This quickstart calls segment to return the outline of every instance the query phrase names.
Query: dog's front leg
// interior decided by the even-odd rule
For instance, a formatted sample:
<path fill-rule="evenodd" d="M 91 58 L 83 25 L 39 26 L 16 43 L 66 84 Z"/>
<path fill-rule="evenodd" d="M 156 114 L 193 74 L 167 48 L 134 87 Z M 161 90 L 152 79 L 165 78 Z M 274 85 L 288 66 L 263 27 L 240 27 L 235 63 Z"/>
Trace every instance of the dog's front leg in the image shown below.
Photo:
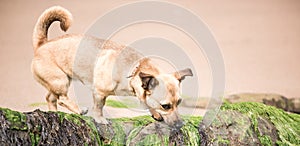
<path fill-rule="evenodd" d="M 99 92 L 94 92 L 93 95 L 94 104 L 93 109 L 93 113 L 92 115 L 96 121 L 97 122 L 103 124 L 108 124 L 108 122 L 103 116 L 103 107 L 104 107 L 107 95 L 102 92 L 101 92 L 97 91 Z"/>

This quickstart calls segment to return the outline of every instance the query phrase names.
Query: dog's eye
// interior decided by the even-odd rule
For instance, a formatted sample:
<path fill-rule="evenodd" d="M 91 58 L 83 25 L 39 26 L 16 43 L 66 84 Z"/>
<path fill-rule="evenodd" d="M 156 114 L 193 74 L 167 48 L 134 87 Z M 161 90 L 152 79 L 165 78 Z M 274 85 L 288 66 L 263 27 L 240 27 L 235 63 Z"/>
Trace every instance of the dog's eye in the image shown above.
<path fill-rule="evenodd" d="M 177 107 L 182 101 L 182 99 L 179 99 L 177 102 Z"/>
<path fill-rule="evenodd" d="M 161 105 L 164 110 L 168 110 L 171 109 L 171 104 L 165 104 Z"/>

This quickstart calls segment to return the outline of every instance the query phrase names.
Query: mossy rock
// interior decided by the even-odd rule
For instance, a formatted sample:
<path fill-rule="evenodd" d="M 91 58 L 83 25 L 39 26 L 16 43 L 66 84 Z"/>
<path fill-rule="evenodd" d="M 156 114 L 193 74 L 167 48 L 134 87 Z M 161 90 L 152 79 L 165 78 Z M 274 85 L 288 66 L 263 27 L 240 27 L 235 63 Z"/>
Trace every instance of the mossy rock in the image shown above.
<path fill-rule="evenodd" d="M 109 124 L 106 125 L 97 123 L 93 118 L 74 114 L 69 114 L 61 112 L 45 112 L 38 110 L 32 112 L 24 113 L 14 111 L 4 108 L 0 108 L 0 145 L 126 145 L 143 145 L 147 144 L 156 145 L 160 145 L 169 143 L 178 144 L 190 144 L 197 145 L 199 142 L 199 136 L 197 126 L 201 119 L 201 117 L 193 117 L 185 116 L 184 120 L 186 124 L 182 129 L 172 129 L 162 122 L 156 122 L 149 116 L 142 116 L 131 118 L 123 118 L 109 119 Z M 156 143 L 152 143 L 155 139 Z M 162 137 L 164 139 L 160 141 Z"/>
<path fill-rule="evenodd" d="M 154 146 L 169 145 L 190 145 L 194 146 L 199 145 L 200 141 L 200 136 L 198 132 L 198 126 L 200 122 L 202 119 L 201 117 L 193 116 L 183 116 L 183 121 L 184 119 L 185 124 L 180 130 L 176 129 L 173 129 L 161 122 L 155 122 L 147 124 L 139 125 L 138 125 L 134 128 L 133 129 L 128 136 L 126 143 L 126 145 L 130 146 L 141 145 L 139 146 L 148 145 Z"/>
<path fill-rule="evenodd" d="M 221 108 L 214 120 L 211 124 L 204 123 L 201 117 L 181 116 L 186 124 L 180 129 L 173 129 L 167 126 L 162 122 L 156 122 L 149 116 L 143 116 L 131 118 L 125 118 L 109 119 L 110 124 L 104 125 L 95 122 L 94 118 L 73 114 L 68 114 L 61 112 L 43 112 L 39 110 L 27 113 L 22 113 L 14 111 L 8 109 L 0 108 L 0 145 L 192 145 L 245 145 L 300 145 L 300 115 L 287 113 L 277 108 L 258 103 L 241 103 L 233 104 L 225 103 Z"/>
<path fill-rule="evenodd" d="M 14 111 L 7 109 L 0 108 L 0 121 L 1 125 L 0 140 L 0 145 L 83 145 L 87 144 L 89 145 L 93 145 L 100 142 L 100 136 L 98 135 L 98 131 L 96 127 L 92 127 L 94 123 L 92 118 L 82 117 L 80 115 L 72 114 L 68 114 L 60 112 L 43 112 L 39 110 L 35 110 L 34 112 L 22 113 Z"/>
<path fill-rule="evenodd" d="M 220 110 L 216 115 L 214 120 L 210 123 L 206 123 L 202 122 L 199 127 L 199 132 L 201 136 L 201 141 L 202 145 L 300 145 L 300 115 L 296 114 L 290 114 L 280 109 L 271 106 L 267 106 L 263 104 L 259 103 L 251 103 L 246 102 L 233 104 L 226 103 L 222 106 Z"/>
<path fill-rule="evenodd" d="M 256 102 L 263 103 L 267 105 L 274 106 L 274 107 L 282 109 L 289 112 L 298 113 L 299 115 L 300 111 L 300 98 L 288 98 L 284 96 L 279 94 L 269 93 L 238 93 L 240 94 L 235 94 L 227 96 L 225 98 L 226 101 L 231 103 L 250 102 Z"/>

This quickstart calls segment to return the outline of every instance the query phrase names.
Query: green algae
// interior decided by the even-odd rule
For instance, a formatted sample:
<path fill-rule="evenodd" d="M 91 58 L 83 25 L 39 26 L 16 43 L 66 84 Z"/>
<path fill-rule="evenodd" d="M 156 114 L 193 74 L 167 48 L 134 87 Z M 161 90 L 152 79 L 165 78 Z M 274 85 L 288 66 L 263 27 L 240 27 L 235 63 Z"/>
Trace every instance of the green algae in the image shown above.
<path fill-rule="evenodd" d="M 272 141 L 270 137 L 271 136 L 266 135 L 262 135 L 258 137 L 262 145 L 267 146 L 272 146 Z"/>
<path fill-rule="evenodd" d="M 5 118 L 9 121 L 10 125 L 11 130 L 12 129 L 24 131 L 28 130 L 28 128 L 26 124 L 26 115 L 22 113 L 8 109 L 9 108 L 0 108 L 0 110 L 4 112 Z"/>
<path fill-rule="evenodd" d="M 115 146 L 124 145 L 126 142 L 126 129 L 131 131 L 133 129 L 137 127 L 141 127 L 150 123 L 154 122 L 154 121 L 151 117 L 147 116 L 138 116 L 140 117 L 126 118 L 118 118 L 110 119 L 114 133 L 114 134 L 111 140 L 108 144 L 103 143 L 100 145 L 111 145 Z M 132 125 L 133 126 L 129 129 L 127 128 L 131 126 L 129 125 Z"/>
<path fill-rule="evenodd" d="M 101 143 L 100 136 L 96 126 L 94 122 L 92 117 L 77 115 L 79 114 L 70 114 L 58 111 L 57 112 L 54 112 L 59 115 L 60 122 L 62 123 L 64 119 L 69 121 L 79 126 L 83 126 L 81 125 L 85 124 L 91 129 L 90 134 L 90 138 L 98 143 L 98 144 Z"/>
<path fill-rule="evenodd" d="M 133 126 L 129 129 L 131 134 L 127 137 L 127 139 L 133 138 L 141 129 L 143 127 L 155 121 L 149 116 L 137 116 L 139 117 L 127 118 L 119 118 L 111 119 L 113 126 L 112 124 L 114 131 L 115 134 L 113 139 L 111 145 L 123 145 L 126 143 L 126 136 L 125 129 L 129 127 L 128 125 L 132 125 Z M 137 133 L 135 133 L 136 131 Z M 125 127 L 126 126 L 128 127 Z"/>
<path fill-rule="evenodd" d="M 31 132 L 30 131 L 29 135 L 31 139 L 31 143 L 33 143 L 30 145 L 34 146 L 39 144 L 38 143 L 40 140 L 40 135 L 39 134 L 35 134 Z"/>
<path fill-rule="evenodd" d="M 143 126 L 139 126 L 134 128 L 133 128 L 128 136 L 125 144 L 127 145 L 125 146 L 129 146 L 132 140 L 133 139 L 137 136 L 140 131 L 142 130 Z"/>
<path fill-rule="evenodd" d="M 72 122 L 77 125 L 80 126 L 82 124 L 83 116 L 76 114 L 69 114 L 62 112 L 57 111 L 56 114 L 60 115 L 59 116 L 60 122 L 63 122 L 64 118 L 65 119 L 69 121 Z"/>
<path fill-rule="evenodd" d="M 181 129 L 182 135 L 183 133 L 184 140 L 184 144 L 186 145 L 197 146 L 200 142 L 200 137 L 198 131 L 198 127 L 197 127 L 193 125 L 189 122 L 185 124 Z"/>
<path fill-rule="evenodd" d="M 83 120 L 84 120 L 86 125 L 88 125 L 88 126 L 91 130 L 90 134 L 90 138 L 95 141 L 99 144 L 101 143 L 100 135 L 94 122 L 94 119 L 92 117 L 82 116 L 81 116 Z"/>
<path fill-rule="evenodd" d="M 199 116 L 184 115 L 181 115 L 181 117 L 184 121 L 184 122 L 188 123 L 187 122 L 197 127 L 198 127 L 200 122 L 202 121 L 203 117 Z"/>
<path fill-rule="evenodd" d="M 9 128 L 12 130 L 28 131 L 28 128 L 26 122 L 27 120 L 26 115 L 20 112 L 14 111 L 7 108 L 1 108 L 0 106 L 0 112 L 1 110 L 4 114 L 7 121 L 9 122 L 10 126 Z M 32 133 L 34 132 L 29 132 L 29 135 L 31 140 L 32 146 L 36 144 L 39 140 L 40 136 L 36 134 Z"/>
<path fill-rule="evenodd" d="M 110 145 L 115 146 L 119 146 L 124 145 L 126 137 L 125 130 L 124 123 L 117 121 L 116 121 L 112 123 L 112 126 L 114 131 L 114 135 L 111 141 Z"/>
<path fill-rule="evenodd" d="M 55 112 L 50 111 L 50 112 L 58 114 L 59 116 L 60 123 L 62 123 L 64 119 L 74 123 L 75 124 L 79 126 L 83 125 L 81 124 L 86 124 L 91 130 L 89 135 L 91 139 L 95 141 L 99 144 L 102 143 L 101 138 L 100 140 L 100 135 L 94 122 L 94 119 L 92 117 L 77 115 L 79 114 L 70 114 L 62 112 L 59 111 Z"/>
<path fill-rule="evenodd" d="M 223 139 L 223 138 L 219 136 L 217 139 L 214 140 L 219 144 L 221 145 L 225 144 L 223 145 L 229 145 L 230 144 L 230 140 L 226 139 Z"/>
<path fill-rule="evenodd" d="M 34 125 L 33 129 L 29 130 L 26 123 L 27 121 L 26 115 L 23 113 L 15 111 L 5 108 L 0 108 L 0 111 L 4 112 L 5 117 L 7 121 L 8 121 L 10 125 L 9 129 L 14 130 L 28 131 L 27 132 L 30 137 L 32 145 L 37 145 L 40 140 L 42 127 L 39 125 Z M 80 126 L 80 125 L 84 124 L 89 125 L 87 126 L 91 128 L 90 138 L 97 141 L 97 144 L 101 142 L 99 133 L 98 132 L 96 126 L 93 122 L 93 118 L 89 117 L 87 117 L 75 114 L 69 114 L 61 112 L 50 112 L 48 113 L 53 113 L 59 115 L 60 123 L 62 123 L 64 119 L 69 121 Z"/>
<path fill-rule="evenodd" d="M 130 101 L 125 100 L 122 102 L 114 100 L 108 99 L 107 99 L 105 103 L 105 106 L 108 106 L 116 108 L 133 108 L 137 107 L 137 105 Z"/>
<path fill-rule="evenodd" d="M 146 145 L 155 146 L 168 145 L 169 143 L 169 128 L 163 127 L 161 127 L 163 124 L 156 122 L 148 125 L 144 125 L 144 126 L 141 125 L 132 129 L 127 138 L 126 143 L 127 146 L 136 145 L 141 146 Z"/>
<path fill-rule="evenodd" d="M 137 124 L 135 124 L 135 128 L 132 130 L 127 138 L 126 145 L 150 145 L 154 146 L 169 145 L 171 141 L 170 140 L 170 136 L 172 129 L 166 125 L 159 122 L 157 122 L 153 123 L 153 119 L 148 116 L 144 116 L 140 117 L 135 117 L 134 120 L 147 119 L 150 121 L 145 120 L 141 120 L 145 122 Z M 202 119 L 202 117 L 196 116 L 182 116 L 182 118 L 185 124 L 184 125 L 180 130 L 179 133 L 182 134 L 183 142 L 184 145 L 196 146 L 199 145 L 200 141 L 200 136 L 198 132 L 198 127 L 199 123 Z M 132 118 L 131 121 L 133 120 Z"/>
<path fill-rule="evenodd" d="M 226 111 L 220 110 L 213 120 L 209 125 L 210 126 L 205 126 L 202 122 L 199 128 L 201 137 L 202 137 L 201 142 L 204 145 L 223 145 L 229 142 L 231 146 L 232 145 L 244 145 L 247 143 L 255 144 L 258 140 L 256 134 L 255 134 L 251 125 L 250 119 L 248 116 L 236 111 L 224 110 Z"/>
<path fill-rule="evenodd" d="M 150 134 L 146 136 L 145 135 L 144 139 L 141 139 L 143 140 L 137 142 L 135 145 L 138 146 L 146 146 L 144 145 L 153 146 L 159 146 L 168 145 L 169 143 L 169 136 L 163 136 L 161 137 L 156 134 Z"/>
<path fill-rule="evenodd" d="M 181 129 L 181 131 L 183 135 L 184 139 L 184 143 L 185 145 L 189 145 L 194 146 L 199 145 L 200 141 L 200 137 L 198 131 L 198 127 L 200 122 L 202 121 L 202 117 L 198 116 L 188 116 L 184 115 L 186 116 L 182 116 L 182 118 L 185 124 L 184 125 Z"/>
<path fill-rule="evenodd" d="M 281 145 L 300 145 L 300 115 L 297 114 L 287 113 L 284 111 L 271 106 L 267 106 L 263 104 L 259 103 L 243 102 L 245 103 L 240 103 L 232 104 L 224 103 L 222 107 L 221 106 L 221 110 L 233 110 L 238 111 L 249 116 L 251 119 L 254 130 L 258 135 L 259 141 L 260 139 L 261 144 L 267 145 L 271 143 L 270 137 L 264 135 L 260 135 L 259 131 L 258 130 L 258 118 L 260 117 L 264 117 L 271 121 L 273 123 L 277 130 L 278 136 L 279 134 L 279 139 L 276 143 L 276 144 Z"/>
<path fill-rule="evenodd" d="M 121 118 L 117 118 L 111 119 L 113 123 L 114 122 L 133 122 L 134 127 L 143 126 L 144 126 L 155 121 L 153 118 L 147 115 L 143 116 L 139 116 L 130 118 L 125 117 Z"/>
<path fill-rule="evenodd" d="M 282 145 L 300 145 L 300 141 L 299 137 L 300 133 L 300 115 L 294 114 L 289 114 L 279 109 L 258 103 L 241 103 L 231 104 L 225 103 L 221 108 L 221 110 L 230 112 L 232 110 L 237 111 L 247 116 L 251 119 L 251 123 L 253 130 L 258 136 L 259 141 L 263 145 L 272 145 L 272 141 L 271 136 L 260 134 L 259 129 L 259 118 L 263 117 L 269 120 L 276 127 L 279 139 L 275 144 Z M 135 137 L 140 136 L 140 132 L 147 126 L 155 121 L 149 116 L 142 116 L 131 118 L 122 118 L 110 119 L 114 133 L 110 143 L 104 143 L 101 138 L 101 134 L 95 123 L 93 118 L 74 114 L 69 114 L 61 112 L 51 112 L 58 115 L 60 122 L 67 120 L 77 125 L 87 125 L 90 129 L 89 137 L 100 145 L 113 145 L 115 146 L 127 144 L 128 146 Z M 10 129 L 27 131 L 31 139 L 32 145 L 37 145 L 40 140 L 40 133 L 31 131 L 29 131 L 26 122 L 27 119 L 25 114 L 4 108 L 0 108 L 0 111 L 4 113 L 5 117 L 10 124 Z M 182 136 L 183 134 L 184 145 L 199 145 L 200 141 L 198 130 L 199 123 L 202 121 L 202 117 L 188 116 L 181 116 L 185 123 L 181 130 Z M 135 145 L 168 145 L 170 140 L 168 133 L 162 136 L 155 134 L 148 134 L 140 141 L 136 141 Z M 213 140 L 216 141 L 220 144 L 230 144 L 230 140 L 223 137 L 219 137 Z M 239 124 L 243 124 L 244 121 L 235 121 Z M 39 132 L 42 128 L 36 127 Z"/>
<path fill-rule="evenodd" d="M 35 107 L 46 106 L 48 104 L 45 102 L 34 102 L 36 103 L 32 103 L 27 106 L 31 107 Z"/>
<path fill-rule="evenodd" d="M 57 114 L 61 124 L 65 119 L 75 124 L 81 126 L 79 125 L 86 124 L 91 130 L 90 137 L 92 140 L 96 140 L 99 145 L 123 145 L 126 143 L 126 139 L 130 139 L 130 136 L 134 138 L 142 128 L 156 121 L 149 116 L 142 116 L 130 118 L 121 118 L 111 119 L 114 132 L 114 136 L 109 144 L 104 143 L 100 138 L 100 134 L 93 120 L 93 118 L 79 115 L 75 114 L 70 114 L 62 112 L 48 112 L 53 114 Z M 184 116 L 184 121 L 189 124 L 193 124 L 190 126 L 184 125 L 183 130 L 194 129 L 183 133 L 185 136 L 185 143 L 189 143 L 189 145 L 197 145 L 195 141 L 199 141 L 199 137 L 196 137 L 197 127 L 196 125 L 201 121 L 201 117 Z M 7 109 L 0 109 L 4 112 L 8 121 L 14 125 L 11 128 L 18 130 L 27 130 L 26 123 L 26 115 L 22 113 L 14 111 Z M 167 135 L 160 137 L 155 134 L 148 134 L 143 140 L 138 142 L 137 145 L 142 145 L 149 144 L 149 142 L 152 142 L 151 145 L 167 145 L 169 141 L 169 135 Z M 36 145 L 39 143 L 41 134 L 38 132 L 33 132 L 31 131 L 28 133 L 31 139 L 32 145 Z M 132 123 L 133 127 L 130 133 L 132 133 L 129 137 L 126 137 L 124 123 Z M 188 142 L 188 136 L 195 137 L 196 140 L 192 141 L 193 142 Z M 41 127 L 38 124 L 36 128 L 39 131 L 41 131 Z M 157 142 L 153 143 L 153 141 L 154 140 Z"/>
<path fill-rule="evenodd" d="M 123 103 L 118 101 L 112 100 L 108 100 L 110 99 L 106 100 L 105 105 L 106 106 L 108 106 L 118 108 L 128 108 L 127 105 L 126 105 Z"/>

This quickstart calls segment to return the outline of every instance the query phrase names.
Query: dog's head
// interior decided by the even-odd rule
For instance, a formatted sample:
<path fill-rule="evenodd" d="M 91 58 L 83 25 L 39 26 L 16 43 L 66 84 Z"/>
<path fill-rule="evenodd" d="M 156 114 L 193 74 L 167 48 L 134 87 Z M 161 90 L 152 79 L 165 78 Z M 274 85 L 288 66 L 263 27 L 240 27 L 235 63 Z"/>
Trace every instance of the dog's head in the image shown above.
<path fill-rule="evenodd" d="M 186 76 L 193 76 L 191 69 L 183 69 L 185 70 L 178 71 L 172 74 L 160 74 L 155 76 L 141 72 L 138 74 L 141 79 L 142 83 L 142 87 L 144 90 L 145 103 L 149 108 L 153 118 L 159 121 L 163 121 L 169 125 L 175 128 L 181 128 L 183 124 L 181 119 L 178 114 L 177 106 L 181 103 L 182 99 L 180 95 L 180 85 L 181 81 L 185 79 Z"/>

